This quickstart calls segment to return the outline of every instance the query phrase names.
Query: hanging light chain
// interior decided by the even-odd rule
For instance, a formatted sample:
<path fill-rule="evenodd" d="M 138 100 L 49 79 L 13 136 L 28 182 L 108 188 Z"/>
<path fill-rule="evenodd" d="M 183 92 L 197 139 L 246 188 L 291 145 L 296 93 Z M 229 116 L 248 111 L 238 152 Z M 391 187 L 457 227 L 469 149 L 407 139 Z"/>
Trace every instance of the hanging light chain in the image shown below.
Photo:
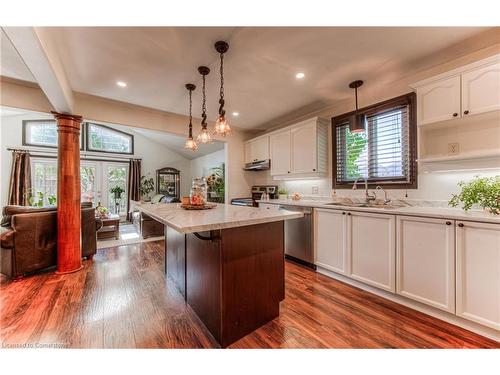
<path fill-rule="evenodd" d="M 205 94 L 206 82 L 205 75 L 202 76 L 203 81 L 202 90 L 203 95 L 202 96 L 202 120 L 201 124 L 203 129 L 206 129 L 207 125 L 206 118 L 207 120 L 206 109 L 206 92 Z"/>
<path fill-rule="evenodd" d="M 219 105 L 220 103 L 219 111 L 219 115 L 224 117 L 225 113 L 224 106 L 225 102 L 224 97 L 224 80 L 223 69 L 224 55 L 222 52 L 220 55 L 220 76 L 221 78 L 220 93 Z"/>

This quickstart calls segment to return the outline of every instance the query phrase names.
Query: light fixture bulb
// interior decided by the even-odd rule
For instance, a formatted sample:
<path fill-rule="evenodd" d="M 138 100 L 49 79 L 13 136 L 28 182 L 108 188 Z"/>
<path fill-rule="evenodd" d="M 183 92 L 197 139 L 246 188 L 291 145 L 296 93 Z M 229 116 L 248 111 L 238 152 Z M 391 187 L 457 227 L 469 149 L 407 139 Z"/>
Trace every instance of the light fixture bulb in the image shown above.
<path fill-rule="evenodd" d="M 296 74 L 296 78 L 299 79 L 303 79 L 305 76 L 306 75 L 302 72 L 300 72 Z"/>
<path fill-rule="evenodd" d="M 217 120 L 216 121 L 214 128 L 214 133 L 224 137 L 231 134 L 231 129 L 228 122 L 225 117 L 226 116 L 219 116 Z"/>
<path fill-rule="evenodd" d="M 204 128 L 203 127 L 201 131 L 198 135 L 197 138 L 197 142 L 200 143 L 206 144 L 211 143 L 213 143 L 213 141 L 208 129 Z"/>
<path fill-rule="evenodd" d="M 231 114 L 235 117 L 239 116 L 239 112 L 234 112 Z"/>
<path fill-rule="evenodd" d="M 126 87 L 127 85 L 127 83 L 123 81 L 117 81 L 116 84 L 121 87 Z"/>
<path fill-rule="evenodd" d="M 198 147 L 197 148 L 197 144 L 192 137 L 189 137 L 186 139 L 185 148 L 194 151 L 196 151 Z"/>

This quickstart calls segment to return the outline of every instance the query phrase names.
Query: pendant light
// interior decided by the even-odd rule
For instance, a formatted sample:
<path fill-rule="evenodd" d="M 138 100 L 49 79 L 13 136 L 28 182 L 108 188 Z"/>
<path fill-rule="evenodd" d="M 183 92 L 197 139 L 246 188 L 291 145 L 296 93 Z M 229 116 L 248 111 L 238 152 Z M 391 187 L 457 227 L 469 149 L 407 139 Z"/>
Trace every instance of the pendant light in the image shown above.
<path fill-rule="evenodd" d="M 351 118 L 349 124 L 349 129 L 351 133 L 364 132 L 365 130 L 365 118 L 363 115 L 359 115 L 358 112 L 358 102 L 357 89 L 364 84 L 362 80 L 357 80 L 352 82 L 349 85 L 350 88 L 355 90 L 355 97 L 356 107 L 354 115 Z"/>
<path fill-rule="evenodd" d="M 198 67 L 198 71 L 202 76 L 203 81 L 202 88 L 202 116 L 201 114 L 202 119 L 201 126 L 202 128 L 200 132 L 197 137 L 197 142 L 205 144 L 209 143 L 213 143 L 212 137 L 208 131 L 207 127 L 206 102 L 206 75 L 208 75 L 210 71 L 209 67 L 203 66 Z"/>
<path fill-rule="evenodd" d="M 186 88 L 189 92 L 189 127 L 188 138 L 186 139 L 185 148 L 190 150 L 192 151 L 196 151 L 197 149 L 197 144 L 193 138 L 192 125 L 192 94 L 193 90 L 197 87 L 193 84 L 189 83 L 185 85 Z"/>
<path fill-rule="evenodd" d="M 228 43 L 224 41 L 219 41 L 215 43 L 215 47 L 216 51 L 220 54 L 220 88 L 219 111 L 219 115 L 216 121 L 214 131 L 215 134 L 225 137 L 231 133 L 231 129 L 227 120 L 225 116 L 224 103 L 225 105 L 224 94 L 224 87 L 223 64 L 224 54 L 228 51 L 229 47 Z"/>

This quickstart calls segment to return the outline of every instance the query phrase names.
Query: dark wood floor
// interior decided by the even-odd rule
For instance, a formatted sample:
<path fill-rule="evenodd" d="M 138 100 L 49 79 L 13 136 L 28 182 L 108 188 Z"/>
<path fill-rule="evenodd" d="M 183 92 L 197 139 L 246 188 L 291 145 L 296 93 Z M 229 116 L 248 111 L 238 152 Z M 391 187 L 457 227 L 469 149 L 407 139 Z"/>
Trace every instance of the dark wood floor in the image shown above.
<path fill-rule="evenodd" d="M 51 272 L 28 277 L 20 281 L 10 282 L 3 278 L 0 285 L 0 337 L 3 348 L 20 344 L 55 344 L 59 347 L 94 348 L 206 348 L 217 347 L 216 343 L 170 282 L 165 282 L 163 270 L 163 241 L 99 250 L 93 261 L 85 261 L 83 271 L 63 276 Z M 286 299 L 282 302 L 280 317 L 233 344 L 234 348 L 500 348 L 500 344 L 462 329 L 287 262 L 286 267 Z"/>

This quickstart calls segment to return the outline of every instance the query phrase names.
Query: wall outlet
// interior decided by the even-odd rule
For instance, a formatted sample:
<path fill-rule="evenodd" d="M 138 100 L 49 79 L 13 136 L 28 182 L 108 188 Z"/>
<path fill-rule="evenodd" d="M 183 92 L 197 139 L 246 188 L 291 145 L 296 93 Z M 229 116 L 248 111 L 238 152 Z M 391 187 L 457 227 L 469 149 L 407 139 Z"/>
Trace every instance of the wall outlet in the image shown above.
<path fill-rule="evenodd" d="M 319 194 L 319 186 L 312 186 L 312 194 L 316 195 Z"/>
<path fill-rule="evenodd" d="M 459 143 L 448 143 L 448 154 L 451 155 L 459 154 Z"/>

